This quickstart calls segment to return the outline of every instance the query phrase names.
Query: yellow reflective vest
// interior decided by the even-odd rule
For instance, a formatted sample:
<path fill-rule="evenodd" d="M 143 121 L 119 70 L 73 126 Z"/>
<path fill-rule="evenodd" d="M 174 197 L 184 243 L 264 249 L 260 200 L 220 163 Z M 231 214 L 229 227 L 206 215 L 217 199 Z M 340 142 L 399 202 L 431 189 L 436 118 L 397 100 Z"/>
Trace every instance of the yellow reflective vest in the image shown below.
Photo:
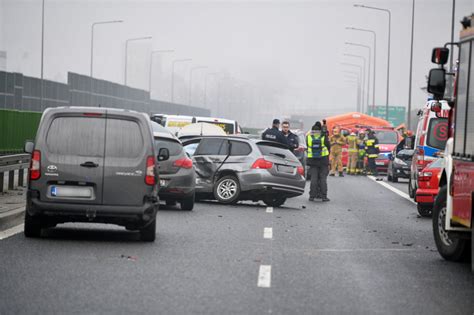
<path fill-rule="evenodd" d="M 325 136 L 321 135 L 317 135 L 319 136 L 309 134 L 307 137 L 308 151 L 307 157 L 310 158 L 317 158 L 324 157 L 329 155 L 329 151 L 325 144 Z"/>

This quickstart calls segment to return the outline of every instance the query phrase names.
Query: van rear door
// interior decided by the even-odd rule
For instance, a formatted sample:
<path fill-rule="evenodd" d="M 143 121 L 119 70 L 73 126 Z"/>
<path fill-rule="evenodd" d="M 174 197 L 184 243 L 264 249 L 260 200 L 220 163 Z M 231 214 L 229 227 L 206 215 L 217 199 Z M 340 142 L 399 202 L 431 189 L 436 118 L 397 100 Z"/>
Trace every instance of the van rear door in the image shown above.
<path fill-rule="evenodd" d="M 132 115 L 128 116 L 108 112 L 106 125 L 105 158 L 104 181 L 104 192 L 103 203 L 106 205 L 125 205 L 136 206 L 143 205 L 145 196 L 152 190 L 151 186 L 147 186 L 145 182 L 147 155 L 153 154 L 150 134 L 146 135 L 144 128 L 149 128 L 139 118 Z M 150 139 L 150 141 L 145 142 L 145 139 Z"/>
<path fill-rule="evenodd" d="M 104 158 L 105 116 L 103 112 L 83 113 L 75 112 L 59 113 L 51 117 L 45 139 L 45 146 L 41 148 L 42 174 L 38 187 L 45 187 L 40 190 L 41 199 L 53 202 L 70 202 L 88 204 L 102 204 L 102 197 Z"/>

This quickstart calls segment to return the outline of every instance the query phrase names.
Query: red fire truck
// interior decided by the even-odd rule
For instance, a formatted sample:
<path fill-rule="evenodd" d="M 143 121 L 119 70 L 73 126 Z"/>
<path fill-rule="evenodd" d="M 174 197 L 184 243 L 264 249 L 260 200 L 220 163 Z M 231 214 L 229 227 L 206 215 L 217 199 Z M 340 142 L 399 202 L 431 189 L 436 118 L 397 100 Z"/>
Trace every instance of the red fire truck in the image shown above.
<path fill-rule="evenodd" d="M 439 68 L 431 69 L 428 82 L 428 91 L 438 100 L 447 99 L 451 109 L 449 115 L 449 134 L 445 149 L 445 169 L 441 172 L 439 193 L 435 201 L 433 212 L 433 229 L 436 246 L 441 256 L 448 260 L 455 261 L 466 259 L 471 255 L 471 265 L 474 272 L 473 245 L 471 241 L 473 237 L 473 209 L 474 187 L 474 15 L 464 18 L 462 22 L 463 28 L 460 34 L 460 39 L 458 43 L 448 43 L 442 48 L 434 48 L 431 61 L 441 66 Z M 456 74 L 446 73 L 444 66 L 447 62 L 449 53 L 448 47 L 452 45 L 459 47 L 458 65 Z M 455 75 L 456 81 L 453 97 L 445 96 L 446 78 Z M 439 102 L 432 105 L 432 110 L 441 115 L 442 108 Z"/>

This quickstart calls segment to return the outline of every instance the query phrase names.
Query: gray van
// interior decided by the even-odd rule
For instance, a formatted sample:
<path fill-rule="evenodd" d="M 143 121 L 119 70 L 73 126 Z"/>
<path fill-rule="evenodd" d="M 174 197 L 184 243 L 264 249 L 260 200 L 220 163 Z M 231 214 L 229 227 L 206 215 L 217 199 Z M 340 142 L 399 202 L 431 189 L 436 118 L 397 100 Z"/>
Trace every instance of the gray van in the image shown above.
<path fill-rule="evenodd" d="M 110 223 L 121 225 L 130 230 L 139 230 L 141 241 L 154 241 L 156 233 L 156 214 L 158 207 L 158 197 L 157 156 L 154 149 L 152 130 L 148 118 L 145 114 L 126 110 L 89 107 L 62 107 L 47 110 L 43 113 L 37 133 L 35 143 L 27 142 L 24 150 L 32 154 L 28 185 L 24 232 L 26 237 L 40 237 L 42 227 L 52 227 L 63 222 L 87 222 Z M 169 159 L 169 150 L 160 150 L 158 161 Z"/>

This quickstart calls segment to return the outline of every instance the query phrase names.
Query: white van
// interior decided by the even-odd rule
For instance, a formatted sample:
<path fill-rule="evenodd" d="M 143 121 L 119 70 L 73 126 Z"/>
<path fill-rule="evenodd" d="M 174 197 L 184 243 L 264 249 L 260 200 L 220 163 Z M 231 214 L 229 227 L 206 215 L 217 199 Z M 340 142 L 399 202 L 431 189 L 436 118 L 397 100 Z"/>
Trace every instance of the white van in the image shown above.
<path fill-rule="evenodd" d="M 189 124 L 203 122 L 212 124 L 216 125 L 220 127 L 228 134 L 241 134 L 241 129 L 237 121 L 223 118 L 203 117 L 193 116 L 179 115 L 153 114 L 150 119 L 156 122 L 167 128 L 175 134 L 182 128 Z"/>
<path fill-rule="evenodd" d="M 425 105 L 419 112 L 418 116 L 419 118 L 416 132 L 415 145 L 415 152 L 412 160 L 411 171 L 409 182 L 409 194 L 413 199 L 418 188 L 418 173 L 433 161 L 439 158 L 439 154 L 443 152 L 445 147 L 448 135 L 448 118 L 450 107 L 446 101 L 440 101 L 442 108 L 437 117 L 435 112 L 431 111 L 431 105 L 438 101 L 430 100 Z"/>

